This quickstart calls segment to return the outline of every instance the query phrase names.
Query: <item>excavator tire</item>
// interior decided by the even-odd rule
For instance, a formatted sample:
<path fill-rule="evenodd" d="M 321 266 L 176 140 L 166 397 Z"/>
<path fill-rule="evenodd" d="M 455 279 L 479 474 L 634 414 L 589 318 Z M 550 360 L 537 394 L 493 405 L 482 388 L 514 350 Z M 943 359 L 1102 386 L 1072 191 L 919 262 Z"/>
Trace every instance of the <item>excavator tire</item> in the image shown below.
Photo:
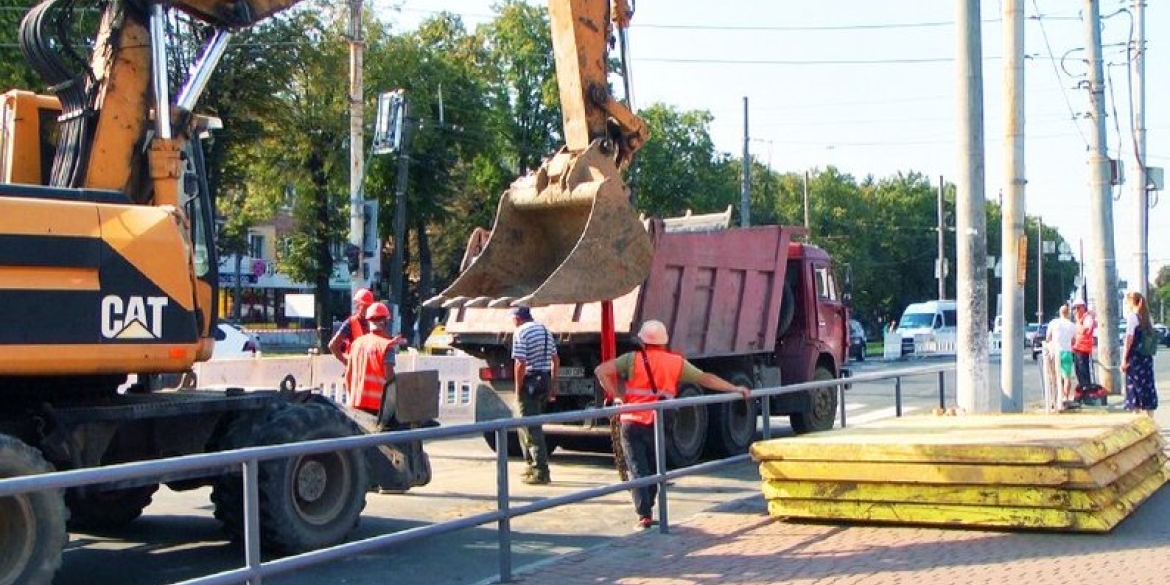
<path fill-rule="evenodd" d="M 259 467 L 259 480 L 261 541 L 266 551 L 281 554 L 295 554 L 339 543 L 355 527 L 366 504 L 366 491 L 369 486 L 368 471 L 360 451 L 351 450 L 307 455 L 263 462 Z M 354 433 L 345 416 L 331 406 L 313 403 L 280 403 L 258 415 L 242 416 L 229 426 L 220 445 L 221 449 L 230 449 L 350 436 Z M 215 515 L 234 538 L 242 538 L 244 529 L 244 508 L 241 477 L 235 474 L 217 479 L 212 493 Z"/>
<path fill-rule="evenodd" d="M 790 421 L 794 431 L 798 434 L 828 430 L 832 429 L 836 421 L 838 402 L 838 393 L 836 387 L 829 387 L 809 391 L 809 409 L 803 412 L 795 413 L 790 416 Z M 814 372 L 813 381 L 820 381 L 831 380 L 835 378 L 832 372 L 823 366 L 818 366 Z"/>
<path fill-rule="evenodd" d="M 49 585 L 61 562 L 62 552 L 68 541 L 66 522 L 68 514 L 61 490 L 51 490 L 0 498 L 0 585 Z M 54 468 L 44 459 L 39 451 L 8 435 L 0 435 L 0 478 L 4 478 L 53 472 Z"/>
<path fill-rule="evenodd" d="M 707 450 L 710 455 L 716 457 L 730 456 L 745 453 L 755 437 L 757 417 L 756 399 L 745 401 L 741 399 L 723 403 L 708 405 L 709 425 L 707 440 Z M 725 378 L 736 386 L 754 387 L 752 380 L 746 373 L 736 371 Z"/>
<path fill-rule="evenodd" d="M 66 495 L 66 503 L 70 511 L 68 526 L 71 530 L 101 532 L 123 527 L 139 517 L 143 511 L 152 501 L 152 496 L 159 488 L 158 483 L 132 488 L 91 493 L 82 496 L 72 492 Z"/>

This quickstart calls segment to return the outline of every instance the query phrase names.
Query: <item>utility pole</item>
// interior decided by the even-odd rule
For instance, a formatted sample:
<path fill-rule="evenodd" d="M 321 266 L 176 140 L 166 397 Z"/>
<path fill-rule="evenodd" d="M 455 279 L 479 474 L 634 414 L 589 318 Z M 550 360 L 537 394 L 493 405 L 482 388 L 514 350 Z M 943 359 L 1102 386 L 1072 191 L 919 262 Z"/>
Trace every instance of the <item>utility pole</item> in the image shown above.
<path fill-rule="evenodd" d="M 1037 237 L 1037 323 L 1044 323 L 1044 318 L 1043 273 L 1044 255 L 1043 221 L 1042 217 L 1038 218 Z"/>
<path fill-rule="evenodd" d="M 745 95 L 743 99 L 744 114 L 744 135 L 741 188 L 741 200 L 740 223 L 741 227 L 746 227 L 750 225 L 750 156 L 749 145 L 750 141 L 749 128 L 748 105 L 748 99 Z"/>
<path fill-rule="evenodd" d="M 362 184 L 364 176 L 363 119 L 363 54 L 364 44 L 362 26 L 362 8 L 363 0 L 349 0 L 349 23 L 350 67 L 349 92 L 350 120 L 350 243 L 361 250 L 365 233 L 365 207 L 362 196 Z M 360 254 L 362 266 L 351 276 L 351 295 L 365 286 L 364 280 L 366 276 L 364 254 Z"/>
<path fill-rule="evenodd" d="M 401 142 L 398 153 L 395 199 L 394 230 L 394 247 L 392 259 L 390 295 L 398 310 L 399 320 L 404 316 L 403 306 L 406 301 L 404 266 L 406 239 L 406 193 L 408 185 L 410 160 L 409 153 L 413 124 L 410 114 L 409 98 L 404 95 L 402 102 L 402 131 Z M 399 323 L 399 332 L 407 335 L 408 339 L 413 337 L 407 333 L 413 329 L 405 323 Z"/>
<path fill-rule="evenodd" d="M 1117 278 L 1114 245 L 1112 201 L 1106 143 L 1105 97 L 1101 39 L 1099 0 L 1085 0 L 1083 9 L 1089 66 L 1088 86 L 1092 108 L 1090 114 L 1093 120 L 1089 155 L 1090 181 L 1091 246 L 1089 251 L 1093 292 L 1098 330 L 1098 345 L 1099 383 L 1113 393 L 1120 393 L 1117 338 Z"/>
<path fill-rule="evenodd" d="M 1148 229 L 1149 195 L 1147 174 L 1145 161 L 1146 157 L 1145 100 L 1145 21 L 1144 16 L 1145 0 L 1133 0 L 1133 10 L 1135 45 L 1131 48 L 1132 54 L 1132 126 L 1134 134 L 1134 170 L 1131 181 L 1135 207 L 1134 226 L 1135 247 L 1134 258 L 1134 273 L 1136 281 L 1136 290 L 1148 298 Z"/>
<path fill-rule="evenodd" d="M 944 235 L 945 229 L 944 178 L 940 174 L 937 197 L 937 250 L 936 271 L 938 288 L 937 295 L 938 300 L 944 300 L 946 292 L 945 282 L 946 274 L 945 245 Z"/>
<path fill-rule="evenodd" d="M 985 170 L 980 0 L 956 0 L 956 28 L 958 119 L 958 144 L 956 210 L 956 251 L 957 261 L 956 296 L 958 311 L 957 359 L 956 365 L 958 406 L 968 413 L 999 412 L 1002 400 L 993 397 L 988 378 L 989 373 L 986 263 Z"/>
<path fill-rule="evenodd" d="M 804 223 L 804 228 L 808 231 L 811 240 L 811 234 L 809 204 L 809 173 L 806 169 L 803 176 L 803 201 Z"/>
<path fill-rule="evenodd" d="M 1003 71 L 1004 81 L 1005 122 L 1004 176 L 1007 180 L 1006 192 L 1001 192 L 1002 217 L 1001 238 L 1002 262 L 1001 295 L 1003 303 L 1003 323 L 1001 383 L 1003 412 L 1023 412 L 1023 333 L 1027 321 L 1024 309 L 1024 288 L 1019 276 L 1025 274 L 1026 260 L 1024 138 L 1024 19 L 1023 0 L 1005 0 L 1002 5 L 1004 26 L 1003 31 L 1004 51 Z"/>

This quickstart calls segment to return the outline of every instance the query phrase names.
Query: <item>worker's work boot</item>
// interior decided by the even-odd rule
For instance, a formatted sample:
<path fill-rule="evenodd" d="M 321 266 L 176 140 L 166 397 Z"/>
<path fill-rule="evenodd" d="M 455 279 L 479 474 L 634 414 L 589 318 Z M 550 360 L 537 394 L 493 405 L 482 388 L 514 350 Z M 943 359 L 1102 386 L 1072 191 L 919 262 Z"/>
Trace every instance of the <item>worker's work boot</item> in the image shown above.
<path fill-rule="evenodd" d="M 521 481 L 526 484 L 531 485 L 545 485 L 551 482 L 549 471 L 544 471 L 533 469 L 531 474 L 523 476 Z"/>

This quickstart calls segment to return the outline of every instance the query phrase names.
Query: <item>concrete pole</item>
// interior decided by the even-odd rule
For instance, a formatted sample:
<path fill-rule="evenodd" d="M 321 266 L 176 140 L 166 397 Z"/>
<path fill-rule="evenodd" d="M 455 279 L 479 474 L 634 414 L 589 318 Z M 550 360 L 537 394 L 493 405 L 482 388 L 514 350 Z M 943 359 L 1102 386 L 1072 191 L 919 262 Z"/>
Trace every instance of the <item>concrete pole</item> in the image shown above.
<path fill-rule="evenodd" d="M 750 140 L 749 129 L 748 97 L 743 97 L 744 133 L 742 170 L 741 189 L 741 199 L 740 222 L 741 227 L 746 227 L 750 225 L 750 153 L 749 144 Z"/>
<path fill-rule="evenodd" d="M 1023 412 L 1023 354 L 1026 350 L 1023 335 L 1027 321 L 1024 309 L 1024 287 L 1018 276 L 1021 272 L 1020 259 L 1026 259 L 1025 194 L 1024 97 L 1025 93 L 1024 54 L 1024 19 L 1023 0 L 1004 0 L 1002 5 L 1004 56 L 1003 65 L 1005 120 L 1004 177 L 1008 180 L 1002 196 L 1002 226 L 1001 230 L 1002 274 L 1000 281 L 1003 310 L 1002 362 L 1001 373 L 1002 408 L 1004 412 Z"/>
<path fill-rule="evenodd" d="M 1113 216 L 1109 164 L 1106 147 L 1107 134 L 1105 112 L 1105 96 L 1101 40 L 1099 0 L 1084 0 L 1083 13 L 1085 17 L 1091 108 L 1090 115 L 1093 120 L 1088 161 L 1090 172 L 1090 242 L 1087 274 L 1090 279 L 1090 289 L 1095 300 L 1090 309 L 1095 311 L 1098 326 L 1097 347 L 1098 382 L 1112 393 L 1119 394 L 1122 389 L 1119 381 L 1117 328 L 1118 324 L 1116 257 L 1114 247 Z"/>
<path fill-rule="evenodd" d="M 981 13 L 979 0 L 957 0 L 956 26 L 958 118 L 958 169 L 956 201 L 956 251 L 957 261 L 956 296 L 958 313 L 957 364 L 957 405 L 967 413 L 999 412 L 1002 400 L 993 397 L 988 378 L 989 374 L 986 252 L 985 181 L 981 32 Z"/>
<path fill-rule="evenodd" d="M 1145 25 L 1144 18 L 1145 0 L 1134 0 L 1133 6 L 1135 45 L 1132 49 L 1132 110 L 1135 154 L 1131 182 L 1135 205 L 1134 226 L 1135 247 L 1133 272 L 1136 285 L 1130 284 L 1133 289 L 1147 297 L 1149 278 L 1148 227 L 1149 196 L 1145 169 L 1146 149 L 1145 104 Z"/>
<path fill-rule="evenodd" d="M 1037 323 L 1044 323 L 1045 314 L 1044 311 L 1043 281 L 1044 259 L 1043 221 L 1042 217 L 1038 218 L 1037 235 L 1038 248 L 1037 255 Z"/>
<path fill-rule="evenodd" d="M 400 319 L 403 314 L 402 307 L 407 298 L 405 292 L 405 274 L 404 270 L 406 239 L 406 220 L 407 210 L 406 193 L 408 186 L 410 159 L 409 153 L 410 141 L 413 131 L 413 121 L 410 117 L 410 100 L 404 95 L 402 106 L 403 132 L 398 152 L 397 177 L 395 194 L 394 231 L 394 247 L 390 272 L 390 300 L 398 307 Z M 412 325 L 400 323 L 400 332 L 412 332 Z"/>
<path fill-rule="evenodd" d="M 938 300 L 944 300 L 946 296 L 945 277 L 946 279 L 945 262 L 945 238 L 944 240 L 945 229 L 944 178 L 940 174 L 937 197 L 937 253 L 936 268 L 938 289 L 937 296 Z"/>
<path fill-rule="evenodd" d="M 363 80 L 362 75 L 364 42 L 362 36 L 362 25 L 361 20 L 363 0 L 349 0 L 350 85 L 349 90 L 350 122 L 350 227 L 349 241 L 352 245 L 362 248 L 365 227 L 364 208 L 362 196 L 362 183 L 364 175 L 363 122 Z M 365 262 L 363 254 L 362 267 L 351 277 L 351 294 L 365 286 Z"/>

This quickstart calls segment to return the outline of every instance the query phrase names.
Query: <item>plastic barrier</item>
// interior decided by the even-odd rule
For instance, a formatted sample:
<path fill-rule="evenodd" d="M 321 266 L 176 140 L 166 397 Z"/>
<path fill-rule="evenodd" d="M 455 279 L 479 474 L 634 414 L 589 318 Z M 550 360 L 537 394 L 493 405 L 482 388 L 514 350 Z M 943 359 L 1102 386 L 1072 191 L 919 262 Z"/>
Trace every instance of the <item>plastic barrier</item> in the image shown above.
<path fill-rule="evenodd" d="M 331 355 L 296 356 L 220 360 L 197 364 L 193 369 L 198 387 L 205 388 L 239 387 L 258 389 L 276 389 L 290 375 L 298 389 L 311 388 L 336 401 L 344 401 L 344 366 Z M 472 420 L 474 413 L 474 390 L 478 384 L 480 368 L 486 365 L 482 360 L 466 355 L 446 356 L 424 355 L 410 350 L 398 354 L 396 369 L 401 372 L 410 371 L 435 370 L 439 372 L 440 386 L 439 419 L 445 421 Z"/>

